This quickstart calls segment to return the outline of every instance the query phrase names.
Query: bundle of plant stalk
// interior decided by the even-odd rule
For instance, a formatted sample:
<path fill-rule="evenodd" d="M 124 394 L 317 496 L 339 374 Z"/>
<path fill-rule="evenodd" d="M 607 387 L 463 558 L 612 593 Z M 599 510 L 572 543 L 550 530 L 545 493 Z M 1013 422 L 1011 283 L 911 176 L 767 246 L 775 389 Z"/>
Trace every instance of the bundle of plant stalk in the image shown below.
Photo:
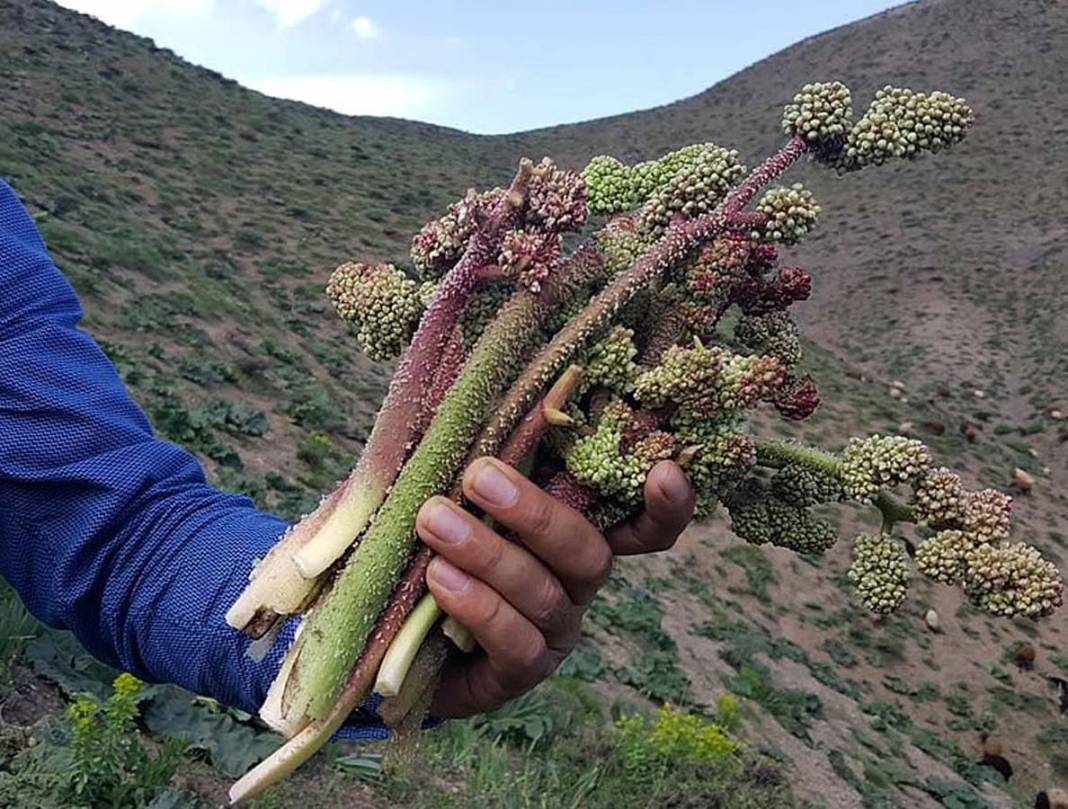
<path fill-rule="evenodd" d="M 815 381 L 797 370 L 802 350 L 790 306 L 810 295 L 811 279 L 805 270 L 780 264 L 780 250 L 801 240 L 815 225 L 820 206 L 801 184 L 774 185 L 802 158 L 842 173 L 947 148 L 961 140 L 973 119 L 966 102 L 949 94 L 885 87 L 855 120 L 848 88 L 832 82 L 806 85 L 784 109 L 785 144 L 752 171 L 734 150 L 703 142 L 636 165 L 598 156 L 580 173 L 523 160 L 508 188 L 469 193 L 413 237 L 410 270 L 387 264 L 346 263 L 334 272 L 326 292 L 364 350 L 373 359 L 400 358 L 376 423 L 354 472 L 315 511 L 288 532 L 252 572 L 249 585 L 227 615 L 232 626 L 258 637 L 294 614 L 305 617 L 260 713 L 290 740 L 233 787 L 233 803 L 257 794 L 309 758 L 373 690 L 387 697 L 379 713 L 394 725 L 421 721 L 447 650 L 437 608 L 423 586 L 430 551 L 415 538 L 416 511 L 433 494 L 459 496 L 458 477 L 468 461 L 487 454 L 520 466 L 546 489 L 604 528 L 630 517 L 641 507 L 644 477 L 661 460 L 674 459 L 686 470 L 697 494 L 699 519 L 725 513 L 735 534 L 748 541 L 819 555 L 836 542 L 836 532 L 813 508 L 847 500 L 882 512 L 882 531 L 854 538 L 849 576 L 865 606 L 886 613 L 903 603 L 912 565 L 902 530 L 917 531 L 916 569 L 935 580 L 960 585 L 977 606 L 995 615 L 1042 617 L 1062 603 L 1059 571 L 1032 547 L 1008 541 L 1010 498 L 996 490 L 968 491 L 955 473 L 936 465 L 922 442 L 897 435 L 856 438 L 834 452 L 789 442 L 758 440 L 746 426 L 750 410 L 768 404 L 788 419 L 806 419 L 820 402 Z M 456 645 L 470 649 L 470 635 L 444 622 Z"/>

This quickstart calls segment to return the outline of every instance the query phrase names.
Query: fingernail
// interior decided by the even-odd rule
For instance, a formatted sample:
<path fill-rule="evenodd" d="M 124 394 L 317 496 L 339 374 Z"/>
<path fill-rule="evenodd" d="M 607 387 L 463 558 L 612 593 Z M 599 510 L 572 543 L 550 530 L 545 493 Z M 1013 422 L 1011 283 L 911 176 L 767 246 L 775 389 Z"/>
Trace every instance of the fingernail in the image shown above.
<path fill-rule="evenodd" d="M 516 487 L 500 468 L 492 461 L 487 460 L 480 463 L 472 484 L 475 493 L 491 504 L 500 507 L 506 507 L 514 504 L 518 496 L 518 491 Z"/>
<path fill-rule="evenodd" d="M 685 502 L 689 496 L 690 488 L 689 483 L 680 469 L 677 465 L 671 464 L 661 478 L 660 488 L 670 503 L 679 504 Z"/>
<path fill-rule="evenodd" d="M 455 544 L 467 539 L 470 534 L 470 527 L 463 517 L 448 505 L 439 501 L 431 501 L 426 507 L 428 512 L 425 517 L 426 528 L 437 538 L 446 543 Z"/>
<path fill-rule="evenodd" d="M 430 564 L 428 575 L 433 582 L 448 591 L 459 594 L 467 590 L 470 584 L 470 577 L 462 571 L 441 557 L 435 557 Z"/>

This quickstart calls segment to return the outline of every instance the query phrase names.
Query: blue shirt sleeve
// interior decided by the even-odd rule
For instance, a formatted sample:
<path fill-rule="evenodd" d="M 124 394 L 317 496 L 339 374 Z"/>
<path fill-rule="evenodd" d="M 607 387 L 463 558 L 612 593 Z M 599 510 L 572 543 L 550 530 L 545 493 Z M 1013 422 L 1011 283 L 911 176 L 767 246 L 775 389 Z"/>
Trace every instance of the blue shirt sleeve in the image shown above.
<path fill-rule="evenodd" d="M 171 682 L 255 714 L 277 669 L 293 629 L 291 622 L 267 658 L 257 663 L 245 655 L 250 640 L 225 624 L 224 613 L 246 582 L 254 559 L 264 556 L 286 526 L 279 518 L 256 511 L 249 499 L 211 489 L 196 458 L 177 446 L 157 439 L 143 413 L 127 394 L 112 364 L 88 335 L 76 327 L 83 313 L 72 289 L 52 261 L 36 228 L 10 187 L 0 181 L 0 573 L 17 589 L 32 614 L 51 626 L 69 629 L 93 655 L 150 682 Z M 386 731 L 368 714 L 358 714 L 353 736 L 383 738 Z"/>

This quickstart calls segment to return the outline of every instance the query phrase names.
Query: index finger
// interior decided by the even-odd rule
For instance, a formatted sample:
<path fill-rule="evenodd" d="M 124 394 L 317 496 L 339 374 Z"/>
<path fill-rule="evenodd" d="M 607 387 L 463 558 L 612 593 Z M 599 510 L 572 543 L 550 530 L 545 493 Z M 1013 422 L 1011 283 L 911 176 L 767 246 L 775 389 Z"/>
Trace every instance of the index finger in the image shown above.
<path fill-rule="evenodd" d="M 463 491 L 466 497 L 514 532 L 523 544 L 549 567 L 560 580 L 574 604 L 584 605 L 590 602 L 610 572 L 613 554 L 602 534 L 579 513 L 542 490 L 514 469 L 496 459 L 482 458 L 477 460 L 466 470 L 463 480 Z"/>

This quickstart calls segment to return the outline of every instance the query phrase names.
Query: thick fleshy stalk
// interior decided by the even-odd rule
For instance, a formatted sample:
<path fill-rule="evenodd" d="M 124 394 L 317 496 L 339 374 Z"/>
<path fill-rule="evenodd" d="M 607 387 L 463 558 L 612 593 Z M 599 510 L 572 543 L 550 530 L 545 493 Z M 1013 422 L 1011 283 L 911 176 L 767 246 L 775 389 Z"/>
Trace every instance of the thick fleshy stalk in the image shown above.
<path fill-rule="evenodd" d="M 349 487 L 355 506 L 345 514 L 339 507 L 338 518 L 327 521 L 314 541 L 305 544 L 293 553 L 293 562 L 304 577 L 317 577 L 343 554 L 363 529 L 381 503 L 386 490 L 396 477 L 411 447 L 419 437 L 415 431 L 420 422 L 424 388 L 439 366 L 441 347 L 448 344 L 468 299 L 482 282 L 481 268 L 495 263 L 503 236 L 518 223 L 525 199 L 525 191 L 535 168 L 529 160 L 523 160 L 510 187 L 472 237 L 462 258 L 441 282 L 391 380 L 390 386 L 358 464 L 351 477 L 354 485 Z M 369 496 L 363 497 L 359 484 L 366 482 Z"/>
<path fill-rule="evenodd" d="M 408 557 L 414 540 L 414 524 L 417 511 L 429 497 L 446 491 L 455 478 L 472 443 L 500 395 L 516 377 L 530 349 L 539 339 L 544 315 L 562 301 L 572 298 L 577 288 L 586 285 L 604 267 L 593 256 L 588 263 L 568 263 L 536 293 L 521 289 L 507 302 L 473 348 L 461 374 L 447 394 L 422 441 L 405 464 L 394 485 L 365 534 L 320 605 L 305 621 L 304 644 L 289 680 L 285 702 L 287 714 L 321 718 L 327 715 L 348 669 L 368 635 Z"/>
<path fill-rule="evenodd" d="M 311 514 L 290 530 L 254 570 L 249 584 L 227 614 L 227 621 L 237 629 L 251 628 L 261 634 L 276 616 L 294 614 L 304 607 L 316 588 L 316 578 L 334 563 L 360 535 L 383 500 L 412 447 L 418 440 L 426 384 L 435 377 L 442 345 L 447 345 L 468 299 L 483 281 L 482 268 L 495 264 L 502 237 L 519 219 L 534 166 L 524 159 L 510 187 L 472 237 L 463 257 L 441 282 L 391 380 L 390 387 L 358 463 L 346 481 Z"/>
<path fill-rule="evenodd" d="M 321 720 L 306 723 L 300 731 L 282 746 L 235 783 L 229 792 L 230 806 L 254 798 L 295 770 L 314 755 L 331 737 L 366 696 L 389 646 L 407 617 L 425 590 L 425 576 L 430 557 L 429 547 L 422 546 L 393 592 L 386 607 L 376 624 L 331 711 Z"/>
<path fill-rule="evenodd" d="M 508 392 L 491 420 L 481 434 L 475 448 L 476 455 L 495 455 L 516 424 L 565 365 L 595 336 L 611 323 L 623 307 L 637 294 L 685 260 L 696 248 L 740 221 L 741 210 L 765 185 L 781 176 L 805 153 L 808 147 L 804 139 L 795 136 L 737 185 L 715 210 L 694 219 L 675 221 L 651 248 L 593 298 L 583 310 L 569 321 L 538 354 Z"/>
<path fill-rule="evenodd" d="M 498 456 L 500 460 L 513 466 L 522 462 L 553 426 L 560 426 L 560 418 L 567 418 L 561 411 L 582 379 L 583 369 L 573 365 L 568 368 L 546 394 L 518 425 Z M 375 685 L 375 692 L 387 697 L 395 695 L 402 682 L 410 686 L 407 677 L 430 679 L 436 678 L 438 671 L 429 669 L 409 675 L 408 668 L 414 665 L 416 650 L 433 625 L 444 614 L 429 595 L 410 617 L 390 648 Z M 471 631 L 450 616 L 446 616 L 442 628 L 444 636 L 463 652 L 472 652 L 476 643 Z M 458 491 L 454 498 L 460 500 Z"/>

